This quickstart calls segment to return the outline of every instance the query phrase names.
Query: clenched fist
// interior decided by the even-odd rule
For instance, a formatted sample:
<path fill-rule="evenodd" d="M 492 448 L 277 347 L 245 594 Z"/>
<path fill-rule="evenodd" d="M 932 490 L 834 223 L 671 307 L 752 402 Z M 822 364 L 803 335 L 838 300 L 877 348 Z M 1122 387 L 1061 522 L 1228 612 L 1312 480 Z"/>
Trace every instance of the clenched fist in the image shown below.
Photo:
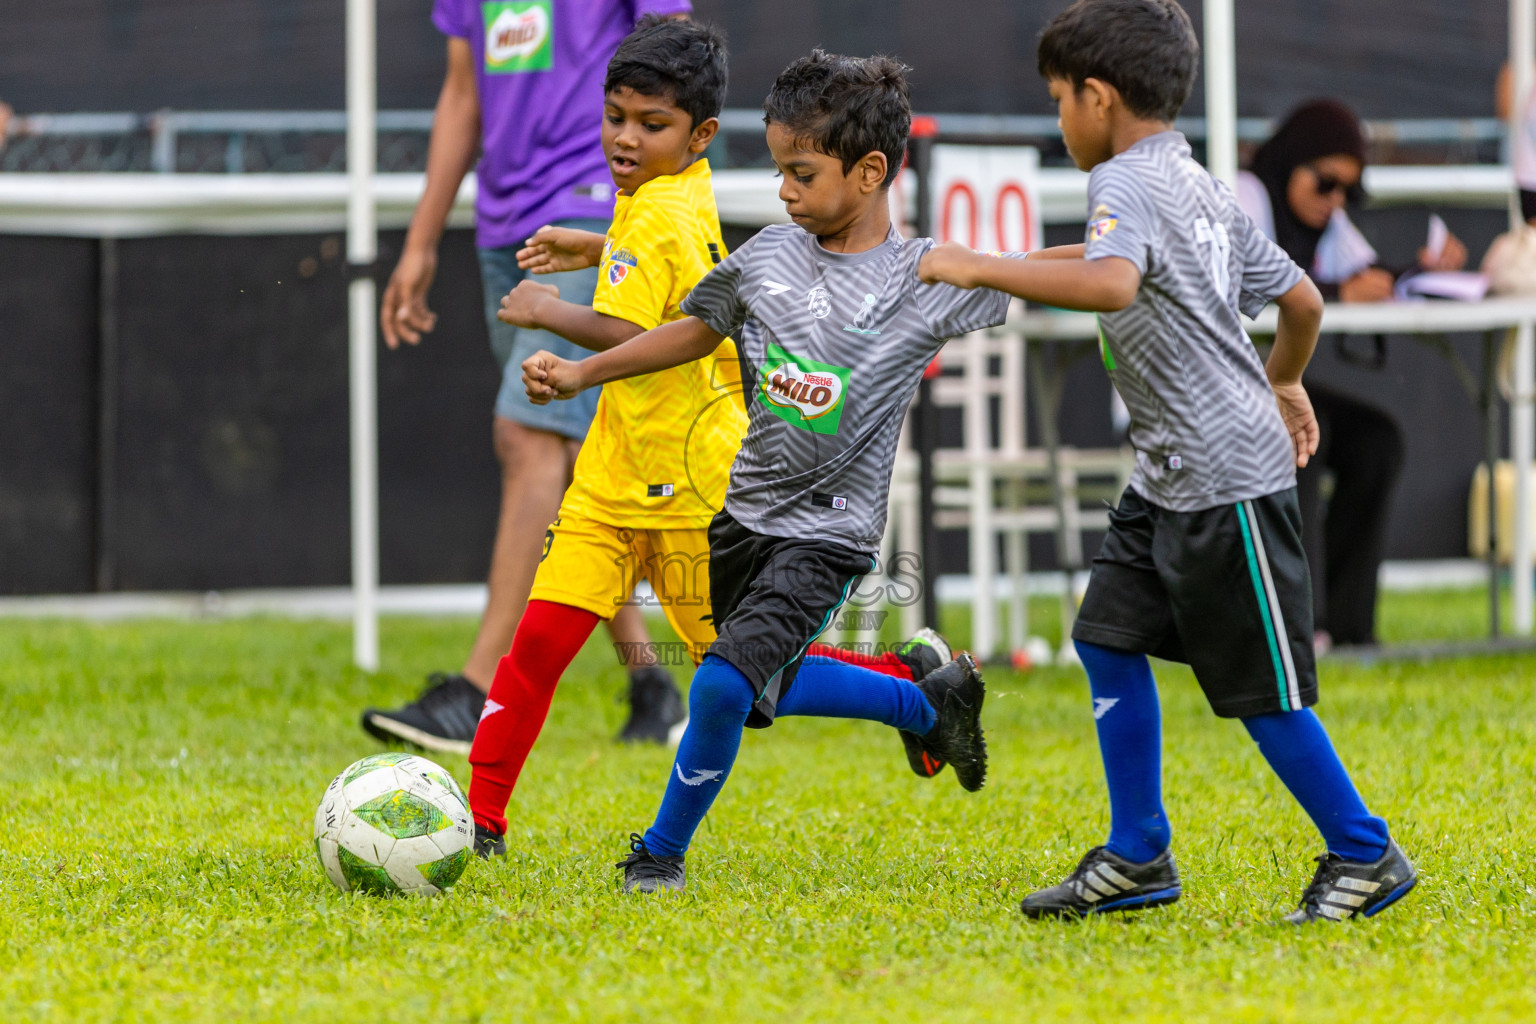
<path fill-rule="evenodd" d="M 540 303 L 549 299 L 559 300 L 559 290 L 555 286 L 524 279 L 515 288 L 502 298 L 497 317 L 503 322 L 522 328 L 538 328 L 537 308 Z"/>
<path fill-rule="evenodd" d="M 546 405 L 553 399 L 570 399 L 583 390 L 580 362 L 563 359 L 547 351 L 540 350 L 522 363 L 522 379 L 528 399 L 535 405 Z"/>
<path fill-rule="evenodd" d="M 920 279 L 927 284 L 942 283 L 966 289 L 972 289 L 978 285 L 975 275 L 976 253 L 967 247 L 956 242 L 947 242 L 934 247 L 921 258 L 918 271 Z"/>

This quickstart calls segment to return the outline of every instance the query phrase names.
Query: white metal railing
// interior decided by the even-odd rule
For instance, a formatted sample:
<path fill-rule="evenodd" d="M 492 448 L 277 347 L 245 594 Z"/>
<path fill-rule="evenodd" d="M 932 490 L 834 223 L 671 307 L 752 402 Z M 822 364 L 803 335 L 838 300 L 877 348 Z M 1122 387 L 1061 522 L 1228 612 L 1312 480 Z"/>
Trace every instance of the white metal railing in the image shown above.
<path fill-rule="evenodd" d="M 253 234 L 340 230 L 345 224 L 347 180 L 344 174 L 10 174 L 0 174 L 0 233 L 130 237 L 176 233 Z M 1368 167 L 1364 182 L 1376 205 L 1394 205 L 1418 203 L 1503 209 L 1514 185 L 1511 171 L 1502 165 Z M 729 168 L 714 172 L 715 195 L 723 223 L 751 227 L 787 221 L 771 171 Z M 1081 223 L 1084 215 L 1087 176 L 1075 170 L 1047 168 L 1040 172 L 1041 215 L 1046 223 Z M 381 228 L 400 228 L 408 223 L 425 179 L 420 173 L 377 174 L 374 184 Z M 459 226 L 472 223 L 476 181 L 469 175 L 460 190 L 452 221 Z"/>
<path fill-rule="evenodd" d="M 6 130 L 12 144 L 0 167 L 18 173 L 315 173 L 344 171 L 346 112 L 338 110 L 262 111 L 160 111 L 148 113 L 124 112 L 41 113 L 15 117 Z M 1398 163 L 1396 147 L 1438 148 L 1445 161 L 1475 162 L 1497 159 L 1504 151 L 1505 126 L 1493 117 L 1374 120 L 1365 125 L 1382 163 Z M 927 117 L 944 135 L 1052 145 L 1061 137 L 1053 115 L 948 114 Z M 388 173 L 423 170 L 433 115 L 431 110 L 379 111 L 376 129 L 380 136 L 379 169 Z M 721 167 L 730 149 L 723 142 L 728 136 L 761 135 L 762 113 L 739 108 L 722 111 L 722 143 L 713 150 Z M 1274 129 L 1272 119 L 1241 117 L 1236 123 L 1236 140 L 1245 143 L 1259 142 Z M 1175 124 L 1198 144 L 1208 135 L 1205 118 L 1180 118 Z"/>
<path fill-rule="evenodd" d="M 100 135 L 144 131 L 168 134 L 246 132 L 345 132 L 346 112 L 341 110 L 262 111 L 258 110 L 214 111 L 162 110 L 148 113 L 126 112 L 78 112 L 25 114 L 14 119 L 9 135 L 40 135 L 49 134 Z M 1493 116 L 1470 118 L 1412 118 L 1365 120 L 1364 124 L 1370 141 L 1386 143 L 1467 145 L 1503 141 L 1505 124 Z M 1056 116 L 1045 114 L 984 114 L 942 113 L 929 115 L 943 134 L 1009 137 L 1060 138 Z M 433 114 L 431 109 L 379 110 L 376 128 L 381 131 L 430 130 Z M 721 112 L 721 130 L 726 133 L 761 132 L 763 125 L 761 110 L 734 107 Z M 1278 121 L 1273 118 L 1240 117 L 1236 120 L 1238 141 L 1252 143 L 1267 139 Z M 1205 117 L 1181 117 L 1175 126 L 1193 140 L 1204 140 L 1208 131 Z"/>

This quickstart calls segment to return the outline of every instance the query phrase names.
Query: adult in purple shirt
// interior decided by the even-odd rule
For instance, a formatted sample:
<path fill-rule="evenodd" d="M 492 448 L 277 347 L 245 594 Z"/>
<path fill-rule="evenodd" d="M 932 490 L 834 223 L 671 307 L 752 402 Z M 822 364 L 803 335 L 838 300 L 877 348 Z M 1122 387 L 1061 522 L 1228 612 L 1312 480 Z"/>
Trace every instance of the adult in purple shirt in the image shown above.
<path fill-rule="evenodd" d="M 548 526 L 555 517 L 598 400 L 595 389 L 587 401 L 531 405 L 522 393 L 520 364 L 541 348 L 578 360 L 587 353 L 555 335 L 512 327 L 496 319 L 500 299 L 524 277 L 515 257 L 527 238 L 546 224 L 605 233 L 612 215 L 614 187 L 600 143 L 605 68 L 617 47 L 643 13 L 688 14 L 690 0 L 434 0 L 432 23 L 447 36 L 447 73 L 435 111 L 424 192 L 416 208 L 399 262 L 383 295 L 380 324 L 387 345 L 417 344 L 436 324 L 426 299 L 436 271 L 438 244 L 462 179 L 478 155 L 477 243 L 491 347 L 504 373 L 494 415 L 493 443 L 502 469 L 501 508 L 489 577 L 488 601 L 470 654 L 459 674 L 436 674 L 418 699 L 396 710 L 365 709 L 362 727 L 385 742 L 404 741 L 434 750 L 468 753 L 498 661 L 508 650 L 528 597 Z M 662 741 L 685 714 L 675 686 L 665 669 L 629 660 L 631 716 L 620 738 Z M 569 301 L 590 305 L 596 285 L 596 267 L 540 277 Z M 627 606 L 608 625 L 622 651 L 641 652 L 649 639 L 637 607 Z"/>

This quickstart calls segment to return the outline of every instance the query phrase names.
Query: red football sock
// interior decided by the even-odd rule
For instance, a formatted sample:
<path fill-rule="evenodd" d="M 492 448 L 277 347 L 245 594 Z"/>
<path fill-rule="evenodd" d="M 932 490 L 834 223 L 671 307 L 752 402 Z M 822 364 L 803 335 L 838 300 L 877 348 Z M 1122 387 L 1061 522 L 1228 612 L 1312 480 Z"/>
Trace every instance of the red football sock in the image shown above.
<path fill-rule="evenodd" d="M 866 668 L 887 675 L 912 681 L 914 677 L 910 666 L 895 653 L 890 651 L 877 655 L 869 655 L 827 644 L 813 643 L 806 650 L 805 657 L 823 657 Z"/>
<path fill-rule="evenodd" d="M 503 835 L 507 830 L 506 807 L 521 770 L 543 726 L 558 681 L 600 619 L 595 613 L 575 607 L 541 600 L 531 600 L 518 626 L 509 654 L 500 660 L 468 759 L 472 767 L 469 801 L 475 821 Z"/>

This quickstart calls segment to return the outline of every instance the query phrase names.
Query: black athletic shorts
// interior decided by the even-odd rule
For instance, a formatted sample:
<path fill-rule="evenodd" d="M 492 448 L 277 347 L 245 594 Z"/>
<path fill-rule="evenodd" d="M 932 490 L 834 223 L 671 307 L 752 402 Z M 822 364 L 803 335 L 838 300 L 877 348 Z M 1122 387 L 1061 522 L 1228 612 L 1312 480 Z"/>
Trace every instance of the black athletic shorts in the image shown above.
<path fill-rule="evenodd" d="M 762 729 L 772 724 L 778 700 L 790 687 L 807 647 L 827 628 L 838 608 L 845 602 L 857 579 L 873 570 L 876 560 L 869 554 L 823 540 L 766 536 L 747 529 L 722 509 L 709 526 L 711 602 L 718 637 L 708 651 L 732 664 L 746 676 L 759 695 L 745 725 Z"/>
<path fill-rule="evenodd" d="M 1130 488 L 1124 492 L 1098 556 L 1094 559 L 1088 589 L 1071 635 L 1074 639 L 1190 664 L 1215 714 L 1226 718 L 1295 710 L 1317 703 L 1310 574 L 1302 546 L 1300 512 L 1295 488 L 1251 500 L 1186 514 L 1153 506 Z"/>

